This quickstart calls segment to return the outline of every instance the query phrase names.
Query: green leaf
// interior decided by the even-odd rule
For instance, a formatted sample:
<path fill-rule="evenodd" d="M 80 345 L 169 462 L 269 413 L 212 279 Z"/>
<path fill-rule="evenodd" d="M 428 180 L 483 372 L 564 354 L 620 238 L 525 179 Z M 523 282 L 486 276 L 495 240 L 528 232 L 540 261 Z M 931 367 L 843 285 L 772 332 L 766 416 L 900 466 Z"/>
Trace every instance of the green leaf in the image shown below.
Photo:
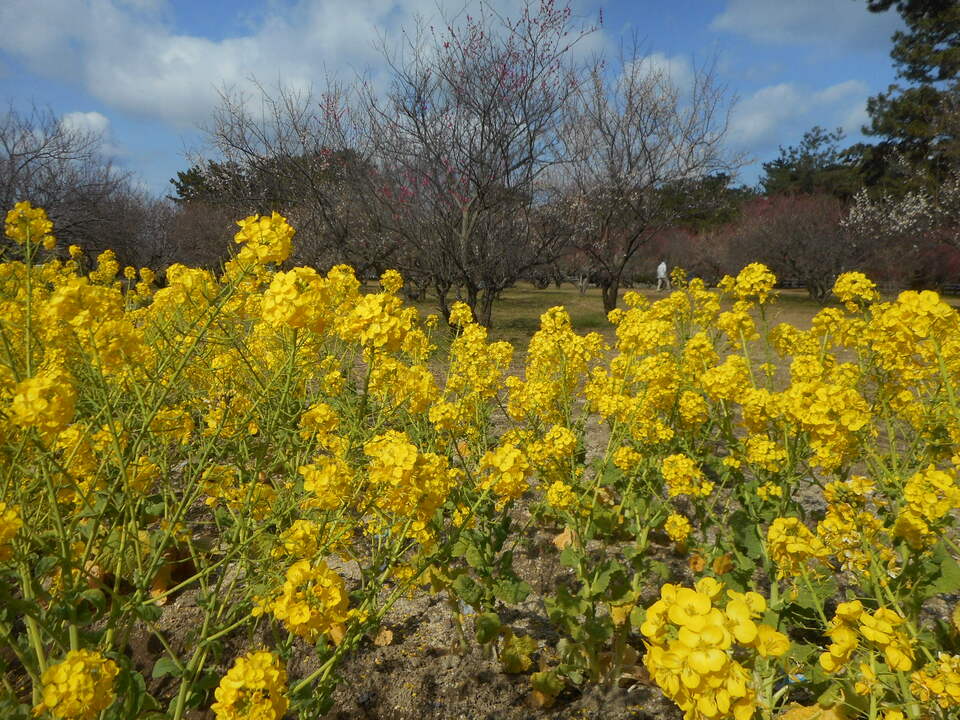
<path fill-rule="evenodd" d="M 814 610 L 818 607 L 822 608 L 826 600 L 837 595 L 837 584 L 835 578 L 829 577 L 818 581 L 811 581 L 809 585 L 802 583 L 799 587 L 797 596 L 793 603 L 802 608 Z"/>
<path fill-rule="evenodd" d="M 593 581 L 590 587 L 590 594 L 593 596 L 600 596 L 607 588 L 609 586 L 612 574 L 612 569 L 608 567 L 599 573 Z"/>
<path fill-rule="evenodd" d="M 597 532 L 591 533 L 591 537 L 598 535 L 610 535 L 616 530 L 619 524 L 618 514 L 613 509 L 595 509 L 593 516 L 593 527 Z"/>
<path fill-rule="evenodd" d="M 549 697 L 556 697 L 563 690 L 564 681 L 554 670 L 539 672 L 531 674 L 531 682 L 533 689 L 538 691 Z"/>
<path fill-rule="evenodd" d="M 465 557 L 468 564 L 472 567 L 479 569 L 486 567 L 487 564 L 483 555 L 479 548 L 474 545 L 471 545 L 466 548 Z"/>
<path fill-rule="evenodd" d="M 34 570 L 35 577 L 40 577 L 52 571 L 59 563 L 59 559 L 54 556 L 43 556 L 38 562 Z"/>
<path fill-rule="evenodd" d="M 590 585 L 589 592 L 592 597 L 603 597 L 607 600 L 616 599 L 623 596 L 629 589 L 623 567 L 620 563 L 613 561 L 602 568 Z"/>
<path fill-rule="evenodd" d="M 496 613 L 488 612 L 478 615 L 475 619 L 475 636 L 478 643 L 485 644 L 492 642 L 498 637 L 502 626 L 499 617 Z"/>
<path fill-rule="evenodd" d="M 532 666 L 531 654 L 537 650 L 537 642 L 531 636 L 512 636 L 504 643 L 500 658 L 505 672 L 513 674 L 525 672 Z"/>
<path fill-rule="evenodd" d="M 582 633 L 581 637 L 585 637 L 593 647 L 601 647 L 611 638 L 613 630 L 612 621 L 609 616 L 605 616 L 601 619 L 588 619 L 581 625 Z"/>
<path fill-rule="evenodd" d="M 561 565 L 575 569 L 579 568 L 580 562 L 582 558 L 580 551 L 576 549 L 573 545 L 569 545 L 561 552 L 559 558 Z"/>
<path fill-rule="evenodd" d="M 481 587 L 469 576 L 464 574 L 457 577 L 453 582 L 451 586 L 458 597 L 467 604 L 474 606 L 478 606 L 482 598 L 483 592 Z"/>
<path fill-rule="evenodd" d="M 101 590 L 95 588 L 91 588 L 80 593 L 79 598 L 93 605 L 98 611 L 102 612 L 105 610 L 107 603 L 106 597 Z"/>
<path fill-rule="evenodd" d="M 655 560 L 650 563 L 649 568 L 651 573 L 663 581 L 671 577 L 671 569 L 663 562 L 658 560 Z"/>
<path fill-rule="evenodd" d="M 155 517 L 163 516 L 165 509 L 165 504 L 162 500 L 152 503 L 146 504 L 143 511 L 145 515 Z"/>
<path fill-rule="evenodd" d="M 455 557 L 463 557 L 466 553 L 467 549 L 471 544 L 468 539 L 467 535 L 468 531 L 464 531 L 459 538 L 453 545 L 451 548 L 451 554 Z"/>
<path fill-rule="evenodd" d="M 133 611 L 136 616 L 141 619 L 150 622 L 154 622 L 160 619 L 162 615 L 162 608 L 152 603 L 140 603 L 134 607 Z"/>
<path fill-rule="evenodd" d="M 160 705 L 152 695 L 147 691 L 145 679 L 139 672 L 133 671 L 121 672 L 118 680 L 117 697 L 124 698 L 123 705 L 125 716 L 134 717 L 144 720 L 151 718 L 155 720 L 166 717 L 160 710 Z"/>
<path fill-rule="evenodd" d="M 580 623 L 580 618 L 586 611 L 589 606 L 587 601 L 579 597 L 572 596 L 566 588 L 561 586 L 554 598 L 546 597 L 544 603 L 548 616 L 552 622 L 564 628 L 571 634 Z"/>
<path fill-rule="evenodd" d="M 154 665 L 151 673 L 153 678 L 161 678 L 167 676 L 180 677 L 181 671 L 174 660 L 168 656 L 163 656 Z"/>
<path fill-rule="evenodd" d="M 939 565 L 939 575 L 929 587 L 931 596 L 940 594 L 955 593 L 960 591 L 960 565 L 949 553 L 944 553 Z"/>
<path fill-rule="evenodd" d="M 743 510 L 732 513 L 729 523 L 738 549 L 749 558 L 758 559 L 763 556 L 763 547 L 758 527 Z"/>
<path fill-rule="evenodd" d="M 524 601 L 529 595 L 532 590 L 531 586 L 527 583 L 519 580 L 513 581 L 502 581 L 494 587 L 494 596 L 498 599 L 507 604 L 517 604 Z"/>

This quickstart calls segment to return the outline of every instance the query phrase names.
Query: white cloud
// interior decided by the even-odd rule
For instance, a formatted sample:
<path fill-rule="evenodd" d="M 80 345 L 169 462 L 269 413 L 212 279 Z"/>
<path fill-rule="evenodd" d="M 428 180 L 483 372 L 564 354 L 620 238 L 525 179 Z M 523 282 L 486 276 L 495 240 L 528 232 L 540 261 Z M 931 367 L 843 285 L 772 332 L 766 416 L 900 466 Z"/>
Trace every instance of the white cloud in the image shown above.
<path fill-rule="evenodd" d="M 176 32 L 167 20 L 173 15 L 166 0 L 4 0 L 0 5 L 0 48 L 21 60 L 30 70 L 58 80 L 78 84 L 107 106 L 186 126 L 206 120 L 217 103 L 217 90 L 223 87 L 250 88 L 249 79 L 254 76 L 269 87 L 278 83 L 301 89 L 324 79 L 328 70 L 350 80 L 354 71 L 371 68 L 373 82 L 382 79 L 383 63 L 375 45 L 381 35 L 396 41 L 401 27 L 413 28 L 418 13 L 429 22 L 438 22 L 436 0 L 299 0 L 292 5 L 268 2 L 258 24 L 245 35 L 215 40 Z M 494 0 L 496 11 L 510 13 L 522 4 L 521 0 Z M 595 48 L 603 39 L 592 37 L 578 51 Z"/>
<path fill-rule="evenodd" d="M 127 154 L 114 142 L 109 118 L 101 113 L 94 111 L 83 112 L 79 110 L 62 115 L 60 119 L 60 126 L 67 130 L 97 135 L 100 141 L 100 151 L 106 156 L 115 158 Z"/>
<path fill-rule="evenodd" d="M 102 137 L 106 136 L 109 129 L 110 122 L 108 118 L 99 112 L 81 112 L 77 111 L 63 115 L 60 120 L 60 125 L 70 131 L 88 132 Z"/>
<path fill-rule="evenodd" d="M 794 85 L 787 82 L 763 88 L 739 103 L 736 107 L 731 120 L 730 135 L 733 144 L 742 148 L 748 148 L 770 140 L 776 134 L 776 130 L 793 116 L 806 113 L 809 108 L 809 98 L 805 97 Z"/>
<path fill-rule="evenodd" d="M 155 13 L 168 8 L 168 0 L 117 0 L 121 6 L 127 6 L 135 10 L 148 13 Z"/>
<path fill-rule="evenodd" d="M 870 117 L 867 111 L 865 99 L 849 107 L 841 122 L 841 125 L 847 135 L 853 135 L 859 133 L 864 126 L 869 126 L 870 122 Z"/>
<path fill-rule="evenodd" d="M 760 44 L 781 45 L 809 44 L 827 47 L 863 50 L 872 49 L 888 49 L 891 35 L 903 24 L 896 12 L 872 13 L 867 10 L 865 3 L 848 0 L 728 0 L 726 9 L 712 20 L 709 28 L 743 35 Z"/>
<path fill-rule="evenodd" d="M 737 148 L 757 152 L 776 146 L 796 144 L 803 132 L 817 124 L 832 129 L 840 125 L 849 136 L 857 133 L 866 120 L 865 104 L 870 89 L 859 80 L 849 80 L 818 90 L 810 90 L 788 82 L 764 87 L 737 104 L 731 120 L 730 140 Z"/>
<path fill-rule="evenodd" d="M 689 59 L 680 55 L 670 57 L 661 52 L 654 52 L 636 61 L 638 71 L 642 74 L 661 74 L 670 80 L 673 85 L 678 88 L 687 89 L 693 85 L 694 71 Z"/>
<path fill-rule="evenodd" d="M 849 80 L 834 85 L 813 94 L 813 101 L 818 104 L 824 104 L 829 105 L 835 103 L 841 102 L 849 98 L 865 97 L 868 92 L 867 86 L 862 82 L 858 80 Z"/>

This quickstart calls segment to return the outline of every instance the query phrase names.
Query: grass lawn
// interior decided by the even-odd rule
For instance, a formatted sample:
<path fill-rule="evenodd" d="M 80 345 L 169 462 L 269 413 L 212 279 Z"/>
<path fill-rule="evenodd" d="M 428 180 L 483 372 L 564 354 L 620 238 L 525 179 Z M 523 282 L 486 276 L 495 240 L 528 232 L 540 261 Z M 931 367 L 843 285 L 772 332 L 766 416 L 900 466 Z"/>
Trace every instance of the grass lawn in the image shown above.
<path fill-rule="evenodd" d="M 531 335 L 539 328 L 539 317 L 549 308 L 559 305 L 564 306 L 570 314 L 574 328 L 578 333 L 599 332 L 611 343 L 615 340 L 614 329 L 607 320 L 603 308 L 600 289 L 591 287 L 583 295 L 574 284 L 565 284 L 559 288 L 552 285 L 545 289 L 539 289 L 528 283 L 520 283 L 502 294 L 493 307 L 493 326 L 490 332 L 490 340 L 505 340 L 513 344 L 519 354 L 525 352 Z M 789 322 L 804 329 L 809 329 L 811 317 L 821 308 L 802 290 L 785 290 L 770 310 L 771 323 Z M 433 296 L 415 303 L 423 315 L 438 312 Z M 652 301 L 665 297 L 668 293 L 646 288 L 635 289 Z M 621 293 L 620 307 L 624 307 Z"/>
<path fill-rule="evenodd" d="M 539 289 L 529 283 L 519 283 L 502 294 L 493 307 L 493 326 L 490 332 L 490 340 L 505 340 L 513 344 L 519 357 L 525 352 L 531 336 L 539 327 L 539 317 L 549 308 L 559 305 L 564 306 L 570 314 L 575 330 L 580 333 L 599 331 L 611 345 L 615 340 L 614 327 L 609 324 L 604 313 L 600 289 L 592 287 L 582 294 L 574 284 L 567 283 L 558 288 L 552 285 L 544 289 Z M 812 317 L 823 307 L 811 298 L 804 289 L 778 290 L 778 299 L 767 309 L 770 328 L 784 321 L 804 330 L 810 329 Z M 431 294 L 424 300 L 413 303 L 423 315 L 439 312 Z M 666 297 L 667 293 L 648 288 L 635 289 L 652 301 Z M 945 301 L 954 306 L 960 305 L 960 297 L 944 297 Z M 365 291 L 374 292 L 378 289 L 371 283 Z M 886 301 L 895 299 L 896 294 L 883 297 Z M 624 308 L 621 291 L 619 307 Z M 827 306 L 840 306 L 834 301 Z"/>

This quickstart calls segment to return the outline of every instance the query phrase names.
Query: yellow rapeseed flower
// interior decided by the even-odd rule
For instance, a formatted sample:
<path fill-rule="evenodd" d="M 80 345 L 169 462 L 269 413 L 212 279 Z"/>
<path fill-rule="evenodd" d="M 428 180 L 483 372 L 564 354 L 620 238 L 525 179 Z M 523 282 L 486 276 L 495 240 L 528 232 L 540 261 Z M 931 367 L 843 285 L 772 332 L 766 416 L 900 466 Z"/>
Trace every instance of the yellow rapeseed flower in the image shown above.
<path fill-rule="evenodd" d="M 279 659 L 268 651 L 255 651 L 238 658 L 231 669 L 224 676 L 214 693 L 216 701 L 211 707 L 217 720 L 281 720 L 288 708 L 288 700 L 286 696 L 286 672 Z"/>
<path fill-rule="evenodd" d="M 114 680 L 118 672 L 117 664 L 96 652 L 85 650 L 69 651 L 61 662 L 49 666 L 42 676 L 41 702 L 34 708 L 34 714 L 48 713 L 59 720 L 91 720 L 112 704 L 114 697 Z"/>

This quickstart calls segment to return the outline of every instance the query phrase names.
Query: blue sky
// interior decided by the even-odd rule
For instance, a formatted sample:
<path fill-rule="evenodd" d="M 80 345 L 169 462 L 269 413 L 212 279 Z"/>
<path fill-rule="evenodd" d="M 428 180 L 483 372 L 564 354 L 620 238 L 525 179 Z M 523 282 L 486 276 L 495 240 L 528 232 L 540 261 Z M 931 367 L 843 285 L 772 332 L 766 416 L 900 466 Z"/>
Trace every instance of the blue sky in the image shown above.
<path fill-rule="evenodd" d="M 153 193 L 170 192 L 169 178 L 188 165 L 183 152 L 204 148 L 198 125 L 208 119 L 217 102 L 217 89 L 226 85 L 243 88 L 252 76 L 269 85 L 279 78 L 298 87 L 321 81 L 326 73 L 348 78 L 361 69 L 382 78 L 383 62 L 373 45 L 379 34 L 396 39 L 402 27 L 412 28 L 418 14 L 428 20 L 438 18 L 438 0 L 2 0 L 0 14 L 0 102 L 22 109 L 33 103 L 53 109 L 68 122 L 104 133 L 105 147 Z M 778 145 L 797 144 L 804 131 L 817 124 L 830 128 L 843 127 L 850 143 L 860 139 L 866 99 L 895 81 L 889 54 L 891 34 L 901 26 L 896 13 L 869 14 L 865 0 L 574 0 L 575 15 L 593 22 L 603 12 L 603 28 L 589 38 L 589 50 L 615 50 L 620 42 L 636 36 L 652 63 L 666 66 L 679 84 L 696 66 L 715 60 L 719 80 L 737 97 L 727 141 L 730 149 L 754 160 L 740 172 L 741 182 L 756 183 L 761 162 L 776 158 Z M 506 14 L 520 5 L 520 0 L 490 0 Z M 470 9 L 472 2 L 443 2 L 444 10 Z"/>

